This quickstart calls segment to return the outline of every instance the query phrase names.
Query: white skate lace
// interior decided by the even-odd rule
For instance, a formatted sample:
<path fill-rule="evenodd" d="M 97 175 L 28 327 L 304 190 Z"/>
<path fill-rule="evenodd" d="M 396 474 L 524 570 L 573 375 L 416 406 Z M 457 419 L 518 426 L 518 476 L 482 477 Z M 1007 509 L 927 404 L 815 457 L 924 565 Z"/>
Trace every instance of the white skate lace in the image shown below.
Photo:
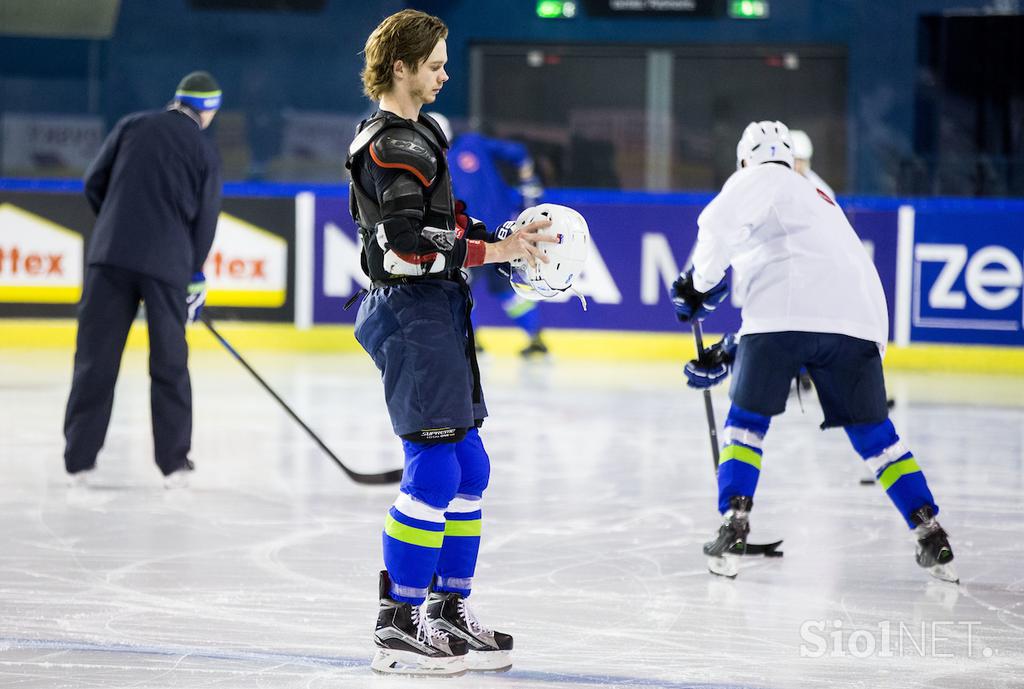
<path fill-rule="evenodd" d="M 465 599 L 459 599 L 458 604 L 459 613 L 465 620 L 469 630 L 475 635 L 491 631 L 481 625 L 479 621 L 467 603 Z"/>
<path fill-rule="evenodd" d="M 431 644 L 435 641 L 439 641 L 446 642 L 450 636 L 447 633 L 435 628 L 429 616 L 418 606 L 413 609 L 413 621 L 417 627 L 417 640 Z"/>
<path fill-rule="evenodd" d="M 916 540 L 922 540 L 936 532 L 941 528 L 938 523 L 933 517 L 916 526 L 912 533 L 912 534 Z"/>

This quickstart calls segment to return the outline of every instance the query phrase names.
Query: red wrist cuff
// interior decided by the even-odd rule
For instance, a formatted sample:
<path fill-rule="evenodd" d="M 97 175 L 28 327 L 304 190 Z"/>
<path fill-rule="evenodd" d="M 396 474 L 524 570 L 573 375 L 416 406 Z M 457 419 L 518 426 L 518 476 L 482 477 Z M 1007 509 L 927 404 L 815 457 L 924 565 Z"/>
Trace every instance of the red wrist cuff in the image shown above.
<path fill-rule="evenodd" d="M 467 240 L 467 248 L 466 257 L 464 263 L 464 267 L 468 268 L 480 266 L 484 264 L 486 251 L 485 242 L 478 240 Z"/>

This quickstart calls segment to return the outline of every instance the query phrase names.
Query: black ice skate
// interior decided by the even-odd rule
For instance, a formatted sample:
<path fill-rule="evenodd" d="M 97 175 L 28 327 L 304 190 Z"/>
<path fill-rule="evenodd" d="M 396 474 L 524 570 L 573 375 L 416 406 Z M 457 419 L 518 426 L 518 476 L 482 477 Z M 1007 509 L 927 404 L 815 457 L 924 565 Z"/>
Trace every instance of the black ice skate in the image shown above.
<path fill-rule="evenodd" d="M 917 563 L 924 568 L 934 577 L 940 580 L 958 584 L 959 578 L 952 564 L 954 557 L 947 534 L 934 517 L 931 507 L 925 506 L 911 514 L 911 520 L 916 526 L 912 532 L 917 540 L 916 555 Z"/>
<path fill-rule="evenodd" d="M 746 539 L 749 532 L 749 512 L 752 507 L 752 499 L 745 496 L 735 496 L 730 499 L 730 508 L 724 515 L 724 520 L 715 539 L 704 544 L 703 551 L 708 557 L 708 566 L 710 573 L 731 578 L 737 577 L 739 560 L 746 552 Z"/>
<path fill-rule="evenodd" d="M 512 668 L 513 637 L 508 634 L 487 629 L 482 626 L 471 611 L 465 598 L 455 592 L 432 592 L 426 602 L 427 615 L 435 628 L 446 633 L 451 637 L 463 640 L 469 645 L 468 668 L 475 671 L 506 671 Z"/>
<path fill-rule="evenodd" d="M 380 605 L 374 638 L 377 650 L 370 667 L 377 673 L 429 676 L 459 676 L 467 671 L 466 655 L 468 650 L 466 641 L 460 638 L 453 638 L 434 627 L 424 612 L 423 606 L 417 607 L 391 599 L 389 594 L 391 583 L 386 570 L 380 573 Z"/>
<path fill-rule="evenodd" d="M 520 355 L 525 358 L 530 358 L 536 356 L 540 357 L 547 355 L 549 351 L 539 334 L 532 337 L 527 347 L 526 347 L 520 351 Z"/>

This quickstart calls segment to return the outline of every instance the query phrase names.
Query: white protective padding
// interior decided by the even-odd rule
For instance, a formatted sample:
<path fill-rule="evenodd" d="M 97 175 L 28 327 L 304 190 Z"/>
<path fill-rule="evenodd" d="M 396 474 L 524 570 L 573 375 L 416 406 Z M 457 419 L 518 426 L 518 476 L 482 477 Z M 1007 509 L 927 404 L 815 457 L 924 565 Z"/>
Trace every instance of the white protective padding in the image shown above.
<path fill-rule="evenodd" d="M 525 258 L 511 262 L 512 272 L 509 280 L 515 292 L 524 298 L 533 301 L 540 301 L 557 296 L 572 289 L 573 282 L 580 274 L 586 262 L 590 243 L 589 227 L 580 213 L 565 206 L 544 203 L 524 210 L 516 219 L 516 228 L 521 227 L 546 217 L 551 220 L 551 225 L 542 229 L 540 233 L 558 236 L 558 244 L 545 242 L 537 244 L 538 249 L 550 260 L 546 263 L 538 259 L 534 267 L 530 267 Z"/>
<path fill-rule="evenodd" d="M 763 121 L 759 122 L 751 122 L 746 128 L 737 146 L 737 169 L 744 167 L 743 162 L 747 168 L 769 162 L 782 162 L 792 168 L 794 164 L 793 142 L 787 126 L 780 121 Z"/>

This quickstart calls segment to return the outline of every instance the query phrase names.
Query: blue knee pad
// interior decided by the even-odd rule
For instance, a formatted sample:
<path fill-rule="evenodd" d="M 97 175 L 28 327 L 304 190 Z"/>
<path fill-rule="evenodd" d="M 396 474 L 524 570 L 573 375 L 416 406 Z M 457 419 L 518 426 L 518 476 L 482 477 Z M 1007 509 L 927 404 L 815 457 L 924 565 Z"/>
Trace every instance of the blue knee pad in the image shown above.
<path fill-rule="evenodd" d="M 437 508 L 445 509 L 458 492 L 462 478 L 462 474 L 456 448 L 458 444 L 448 443 L 436 443 L 424 444 L 402 439 L 405 454 L 405 469 L 400 489 L 417 500 Z"/>
<path fill-rule="evenodd" d="M 771 421 L 771 417 L 744 409 L 732 403 L 725 422 L 726 427 L 733 427 L 747 429 L 755 432 L 763 438 L 766 434 L 770 426 Z"/>
<path fill-rule="evenodd" d="M 456 454 L 461 470 L 462 479 L 458 491 L 444 515 L 446 520 L 444 540 L 437 566 L 436 590 L 458 593 L 464 597 L 470 594 L 479 551 L 482 526 L 481 497 L 489 482 L 490 462 L 477 429 L 469 429 L 465 438 L 455 445 Z"/>
<path fill-rule="evenodd" d="M 909 449 L 901 442 L 891 421 L 887 419 L 879 423 L 848 426 L 844 428 L 853 446 L 868 465 L 911 529 L 915 527 L 910 515 L 923 506 L 930 506 L 934 514 L 938 514 L 938 508 L 931 493 L 924 475 Z"/>
<path fill-rule="evenodd" d="M 762 444 L 770 425 L 770 417 L 749 411 L 733 404 L 727 416 L 722 435 L 722 445 L 718 475 L 719 497 L 719 511 L 724 514 L 728 510 L 731 498 L 737 496 L 745 496 L 753 498 L 761 470 Z"/>
<path fill-rule="evenodd" d="M 879 455 L 886 449 L 898 443 L 899 438 L 890 419 L 878 423 L 847 426 L 844 429 L 857 453 L 865 460 Z"/>
<path fill-rule="evenodd" d="M 480 497 L 488 486 L 490 473 L 490 464 L 489 457 L 483 445 L 478 429 L 472 428 L 467 431 L 465 438 L 454 445 L 456 457 L 460 470 L 460 481 L 457 491 L 458 495 L 467 495 Z"/>

